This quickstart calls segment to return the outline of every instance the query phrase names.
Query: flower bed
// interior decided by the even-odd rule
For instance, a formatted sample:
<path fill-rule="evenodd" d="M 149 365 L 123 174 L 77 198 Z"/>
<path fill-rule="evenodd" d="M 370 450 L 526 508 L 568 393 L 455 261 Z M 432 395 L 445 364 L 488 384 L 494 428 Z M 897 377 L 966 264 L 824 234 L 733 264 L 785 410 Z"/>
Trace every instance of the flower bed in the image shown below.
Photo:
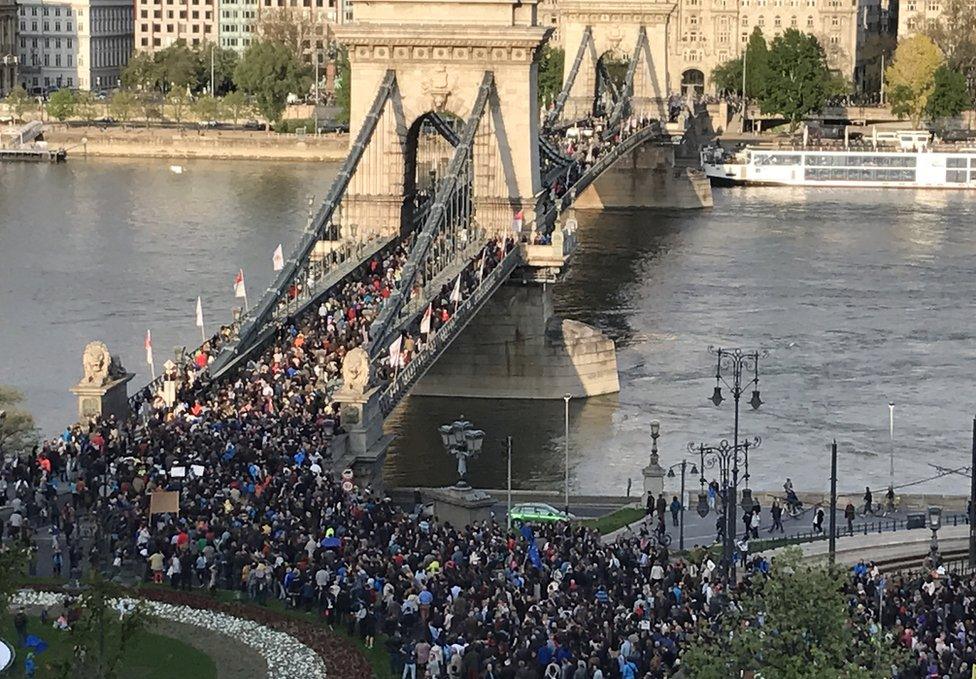
<path fill-rule="evenodd" d="M 307 677 L 311 679 L 326 679 L 326 668 L 323 659 L 315 650 L 298 639 L 291 629 L 281 629 L 292 625 L 283 625 L 279 620 L 266 625 L 254 619 L 257 610 L 243 606 L 232 606 L 243 610 L 241 616 L 231 614 L 218 609 L 227 606 L 203 598 L 186 595 L 176 598 L 193 599 L 192 603 L 173 603 L 165 601 L 167 592 L 146 591 L 144 599 L 150 615 L 183 624 L 194 625 L 227 635 L 253 648 L 267 661 L 269 679 L 291 679 L 295 677 Z M 16 605 L 39 606 L 51 606 L 61 604 L 65 593 L 33 590 L 22 590 L 14 596 L 12 603 Z M 346 676 L 335 667 L 336 676 Z M 201 601 L 212 604 L 200 606 Z"/>

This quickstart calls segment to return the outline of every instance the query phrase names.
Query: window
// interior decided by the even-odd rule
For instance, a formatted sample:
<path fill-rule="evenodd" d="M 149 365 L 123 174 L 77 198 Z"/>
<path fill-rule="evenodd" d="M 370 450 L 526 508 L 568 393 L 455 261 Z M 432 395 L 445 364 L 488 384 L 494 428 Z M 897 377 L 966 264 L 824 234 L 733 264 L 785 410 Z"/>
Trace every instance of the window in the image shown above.
<path fill-rule="evenodd" d="M 757 20 L 757 24 L 760 28 L 765 26 L 765 21 L 763 16 L 759 16 Z"/>
<path fill-rule="evenodd" d="M 798 24 L 797 18 L 796 16 L 792 16 L 790 22 L 791 27 L 796 28 Z"/>
<path fill-rule="evenodd" d="M 835 16 L 832 16 L 831 21 L 831 27 L 835 27 L 839 26 L 839 17 Z"/>
<path fill-rule="evenodd" d="M 774 27 L 777 28 L 781 27 L 781 19 L 779 16 L 775 16 L 777 17 L 774 17 Z"/>
<path fill-rule="evenodd" d="M 814 28 L 814 19 L 812 15 L 807 17 L 806 27 L 811 29 Z"/>
<path fill-rule="evenodd" d="M 947 168 L 967 168 L 967 157 L 951 157 L 947 159 L 946 164 Z"/>
<path fill-rule="evenodd" d="M 73 55 L 69 54 L 68 54 L 66 58 L 68 67 L 72 67 L 73 65 Z M 70 87 L 70 82 L 69 85 Z"/>
<path fill-rule="evenodd" d="M 69 21 L 67 22 L 66 23 L 66 31 L 71 32 L 72 30 L 72 23 L 73 22 Z"/>

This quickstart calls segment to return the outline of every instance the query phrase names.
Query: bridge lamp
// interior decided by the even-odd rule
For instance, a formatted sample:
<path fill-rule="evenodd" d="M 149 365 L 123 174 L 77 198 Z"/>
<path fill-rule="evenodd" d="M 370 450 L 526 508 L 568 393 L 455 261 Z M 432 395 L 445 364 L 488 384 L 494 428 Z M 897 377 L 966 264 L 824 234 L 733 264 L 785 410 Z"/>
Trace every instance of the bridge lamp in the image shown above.
<path fill-rule="evenodd" d="M 481 452 L 482 447 L 485 436 L 485 432 L 481 430 L 466 430 L 463 435 L 464 437 L 464 443 L 469 455 L 476 456 Z"/>
<path fill-rule="evenodd" d="M 717 384 L 714 389 L 713 394 L 710 400 L 715 406 L 719 406 L 724 400 L 722 393 L 721 386 Z"/>
<path fill-rule="evenodd" d="M 760 397 L 760 391 L 758 389 L 753 390 L 752 395 L 750 402 L 751 407 L 755 410 L 759 409 L 763 402 Z"/>
<path fill-rule="evenodd" d="M 705 518 L 709 514 L 709 509 L 708 498 L 707 493 L 702 490 L 698 495 L 697 512 L 701 518 Z"/>

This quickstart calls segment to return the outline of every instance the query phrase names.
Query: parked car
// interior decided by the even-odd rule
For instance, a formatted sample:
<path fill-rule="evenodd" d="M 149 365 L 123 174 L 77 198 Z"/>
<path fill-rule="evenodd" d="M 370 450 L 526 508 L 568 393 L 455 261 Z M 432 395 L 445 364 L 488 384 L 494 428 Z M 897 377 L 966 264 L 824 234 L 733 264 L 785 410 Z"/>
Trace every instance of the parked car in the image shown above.
<path fill-rule="evenodd" d="M 200 121 L 199 126 L 203 128 L 216 128 L 220 126 L 219 122 L 215 120 L 209 120 L 205 121 Z"/>
<path fill-rule="evenodd" d="M 976 140 L 976 131 L 972 130 L 958 129 L 951 129 L 945 131 L 942 135 L 943 141 L 950 142 L 967 142 L 971 140 Z"/>
<path fill-rule="evenodd" d="M 349 129 L 348 124 L 333 122 L 326 122 L 318 125 L 318 133 L 348 133 Z"/>
<path fill-rule="evenodd" d="M 544 503 L 526 503 L 513 506 L 510 512 L 510 517 L 513 523 L 517 524 L 528 523 L 548 523 L 564 521 L 569 521 L 575 518 L 572 514 L 568 514 Z"/>
<path fill-rule="evenodd" d="M 243 128 L 249 130 L 263 130 L 263 125 L 256 120 L 249 120 L 244 123 Z"/>

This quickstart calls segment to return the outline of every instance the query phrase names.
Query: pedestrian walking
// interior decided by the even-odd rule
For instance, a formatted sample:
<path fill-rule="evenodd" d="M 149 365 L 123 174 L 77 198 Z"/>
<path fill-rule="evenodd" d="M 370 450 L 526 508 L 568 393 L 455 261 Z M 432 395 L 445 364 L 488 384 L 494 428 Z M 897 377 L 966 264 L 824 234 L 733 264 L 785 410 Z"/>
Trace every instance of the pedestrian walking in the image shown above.
<path fill-rule="evenodd" d="M 656 503 L 656 514 L 659 519 L 664 519 L 667 509 L 667 502 L 663 492 L 659 494 Z"/>
<path fill-rule="evenodd" d="M 677 496 L 673 496 L 670 506 L 670 510 L 672 515 L 672 520 L 673 526 L 677 527 L 679 524 L 679 515 L 682 509 L 682 504 L 679 500 Z"/>
<path fill-rule="evenodd" d="M 761 523 L 760 515 L 760 511 L 757 509 L 752 512 L 751 521 L 750 519 L 751 536 L 754 540 L 759 538 L 760 523 Z"/>
<path fill-rule="evenodd" d="M 819 533 L 823 533 L 823 527 L 824 517 L 825 513 L 822 507 L 817 507 L 814 516 L 813 524 L 814 532 Z"/>
<path fill-rule="evenodd" d="M 869 513 L 875 515 L 873 504 L 873 496 L 871 491 L 869 487 L 866 487 L 865 493 L 863 497 L 864 502 L 864 506 L 863 515 L 865 516 Z"/>
<path fill-rule="evenodd" d="M 849 501 L 846 506 L 844 512 L 844 516 L 847 523 L 847 530 L 849 534 L 853 535 L 853 524 L 856 514 L 856 509 L 853 503 Z"/>
<path fill-rule="evenodd" d="M 768 533 L 773 533 L 778 528 L 781 533 L 785 532 L 782 522 L 783 507 L 779 503 L 778 499 L 774 499 L 771 509 L 772 525 Z"/>

